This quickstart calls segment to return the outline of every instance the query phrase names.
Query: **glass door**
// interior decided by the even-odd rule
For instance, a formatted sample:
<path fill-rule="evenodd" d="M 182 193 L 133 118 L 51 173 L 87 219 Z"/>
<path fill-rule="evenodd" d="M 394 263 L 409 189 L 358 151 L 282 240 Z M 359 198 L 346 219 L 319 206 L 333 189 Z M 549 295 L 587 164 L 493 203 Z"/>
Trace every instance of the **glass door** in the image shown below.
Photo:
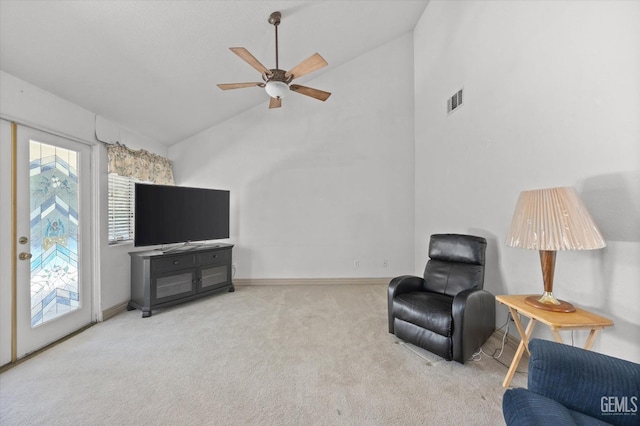
<path fill-rule="evenodd" d="M 17 138 L 17 204 L 16 211 L 17 249 L 16 298 L 17 316 L 17 354 L 19 358 L 67 335 L 92 322 L 92 295 L 91 274 L 92 256 L 90 220 L 91 214 L 91 148 L 87 145 L 18 125 Z"/>

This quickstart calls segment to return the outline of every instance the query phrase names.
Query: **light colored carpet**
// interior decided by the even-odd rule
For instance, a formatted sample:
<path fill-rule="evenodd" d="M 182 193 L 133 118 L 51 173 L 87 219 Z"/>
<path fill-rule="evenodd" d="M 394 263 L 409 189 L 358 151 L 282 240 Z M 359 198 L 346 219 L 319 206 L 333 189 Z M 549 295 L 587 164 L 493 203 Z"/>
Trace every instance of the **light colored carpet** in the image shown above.
<path fill-rule="evenodd" d="M 400 342 L 387 332 L 386 285 L 325 285 L 317 286 L 249 286 L 155 312 L 151 318 L 142 319 L 139 311 L 124 312 L 0 374 L 0 423 L 4 425 L 412 425 L 504 425 L 501 409 L 502 383 L 514 351 L 504 354 L 499 362 L 485 355 L 480 361 L 462 364 L 445 361 L 430 353 Z M 491 355 L 501 342 L 493 336 L 483 350 Z M 512 386 L 525 386 L 526 375 L 516 374 Z"/>

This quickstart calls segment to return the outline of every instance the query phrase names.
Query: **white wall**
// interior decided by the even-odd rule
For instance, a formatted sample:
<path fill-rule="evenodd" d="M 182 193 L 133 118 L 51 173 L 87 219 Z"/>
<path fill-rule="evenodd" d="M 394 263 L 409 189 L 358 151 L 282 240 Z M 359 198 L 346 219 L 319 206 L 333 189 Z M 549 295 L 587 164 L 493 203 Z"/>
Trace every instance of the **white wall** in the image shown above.
<path fill-rule="evenodd" d="M 231 190 L 231 242 L 235 244 L 233 261 L 237 266 L 236 278 L 298 278 L 387 277 L 413 270 L 413 57 L 412 35 L 408 34 L 339 67 L 328 67 L 325 74 L 302 84 L 334 93 L 325 103 L 293 93 L 283 100 L 283 108 L 268 110 L 268 97 L 258 89 L 241 89 L 256 91 L 256 99 L 264 98 L 260 105 L 170 148 L 168 157 L 173 160 L 177 184 Z M 225 92 L 223 96 L 233 97 L 237 93 Z M 359 260 L 359 267 L 354 267 L 354 260 Z M 382 265 L 386 258 L 388 267 Z"/>
<path fill-rule="evenodd" d="M 108 241 L 108 223 L 107 219 L 108 203 L 108 180 L 107 153 L 106 146 L 100 145 L 100 185 L 101 191 L 100 198 L 102 217 L 100 222 L 101 230 L 100 244 L 101 248 L 100 262 L 101 266 L 101 307 L 102 311 L 130 301 L 130 259 L 129 252 L 141 250 L 135 248 L 131 242 L 109 246 Z M 121 128 L 121 143 L 134 150 L 144 149 L 162 156 L 167 156 L 167 147 L 149 138 Z"/>
<path fill-rule="evenodd" d="M 485 236 L 489 241 L 486 288 L 495 294 L 536 293 L 543 289 L 537 252 L 506 247 L 504 241 L 518 195 L 521 190 L 559 186 L 575 186 L 602 230 L 609 246 L 602 250 L 583 252 L 562 252 L 557 255 L 554 291 L 555 295 L 614 320 L 615 326 L 602 332 L 593 349 L 640 362 L 640 261 L 640 17 L 640 2 L 586 1 L 550 2 L 527 1 L 509 2 L 430 2 L 414 33 L 415 63 L 416 208 L 415 247 L 416 272 L 420 272 L 427 253 L 428 235 L 437 232 L 467 232 Z M 446 99 L 463 86 L 465 93 L 464 106 L 447 116 Z M 499 307 L 497 322 L 502 325 L 506 319 L 506 308 Z M 575 343 L 582 345 L 586 336 L 584 332 L 574 332 Z M 550 333 L 540 325 L 537 336 L 551 338 Z"/>
<path fill-rule="evenodd" d="M 99 254 L 100 258 L 100 310 L 102 311 L 130 300 L 130 265 L 128 252 L 133 250 L 132 245 L 108 247 L 107 228 L 107 171 L 106 148 L 95 139 L 95 113 L 87 110 L 41 89 L 6 72 L 0 70 L 0 115 L 5 118 L 43 130 L 53 132 L 95 145 L 98 152 L 94 158 L 99 163 L 95 166 L 99 174 L 99 192 L 98 196 L 100 229 Z M 167 156 L 166 147 L 150 139 L 121 128 L 122 142 L 132 149 L 146 149 L 157 154 Z M 9 176 L 9 169 L 4 168 L 0 171 L 2 182 Z"/>

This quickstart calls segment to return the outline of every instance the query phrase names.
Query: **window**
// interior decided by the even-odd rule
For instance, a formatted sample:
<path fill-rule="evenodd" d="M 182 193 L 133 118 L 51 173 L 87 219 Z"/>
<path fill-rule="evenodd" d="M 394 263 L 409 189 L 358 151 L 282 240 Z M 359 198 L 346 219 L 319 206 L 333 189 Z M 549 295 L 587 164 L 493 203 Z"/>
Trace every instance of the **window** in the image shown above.
<path fill-rule="evenodd" d="M 108 236 L 109 244 L 113 244 L 119 242 L 132 241 L 134 236 L 134 192 L 136 179 L 111 173 L 108 176 Z"/>
<path fill-rule="evenodd" d="M 108 238 L 109 244 L 134 240 L 134 235 L 135 183 L 138 182 L 173 185 L 174 183 L 171 161 L 163 157 L 144 150 L 134 151 L 119 143 L 107 145 L 108 173 Z"/>

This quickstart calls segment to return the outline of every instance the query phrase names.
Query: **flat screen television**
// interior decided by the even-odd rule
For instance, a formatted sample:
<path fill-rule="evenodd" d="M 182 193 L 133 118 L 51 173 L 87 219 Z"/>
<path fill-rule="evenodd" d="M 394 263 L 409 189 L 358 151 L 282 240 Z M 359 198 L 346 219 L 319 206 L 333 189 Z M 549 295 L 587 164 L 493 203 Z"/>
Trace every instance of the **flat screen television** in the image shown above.
<path fill-rule="evenodd" d="M 230 192 L 226 190 L 209 189 L 135 183 L 134 246 L 146 246 L 223 239 L 229 237 L 230 197 Z"/>

